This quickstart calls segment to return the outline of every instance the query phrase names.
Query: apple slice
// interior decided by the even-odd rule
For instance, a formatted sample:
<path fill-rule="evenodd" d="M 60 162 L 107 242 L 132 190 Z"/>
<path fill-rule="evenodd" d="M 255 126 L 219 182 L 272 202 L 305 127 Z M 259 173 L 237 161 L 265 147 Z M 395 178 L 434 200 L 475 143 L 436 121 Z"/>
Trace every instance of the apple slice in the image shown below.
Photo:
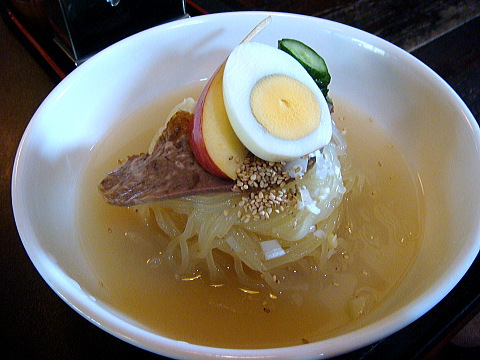
<path fill-rule="evenodd" d="M 194 112 L 194 116 L 190 128 L 190 145 L 197 161 L 209 172 L 213 175 L 223 178 L 236 179 L 236 171 L 241 165 L 248 151 L 236 135 L 230 124 L 225 108 L 223 97 L 223 75 L 225 64 L 224 62 L 217 70 L 207 83 L 198 100 Z"/>

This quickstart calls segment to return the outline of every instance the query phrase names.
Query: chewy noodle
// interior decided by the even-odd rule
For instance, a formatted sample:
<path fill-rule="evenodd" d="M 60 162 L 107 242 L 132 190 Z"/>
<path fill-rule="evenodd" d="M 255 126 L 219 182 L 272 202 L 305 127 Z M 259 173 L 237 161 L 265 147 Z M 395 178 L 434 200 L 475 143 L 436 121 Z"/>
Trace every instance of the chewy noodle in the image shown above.
<path fill-rule="evenodd" d="M 334 127 L 332 141 L 321 150 L 315 153 L 316 161 L 313 167 L 301 178 L 286 184 L 284 188 L 287 193 L 293 193 L 297 196 L 282 211 L 273 203 L 269 218 L 246 221 L 241 215 L 243 204 L 257 193 L 227 193 L 218 195 L 199 195 L 139 205 L 134 207 L 137 214 L 146 220 L 152 215 L 160 228 L 170 238 L 165 253 L 175 271 L 181 275 L 193 272 L 198 261 L 204 261 L 208 266 L 211 282 L 220 281 L 222 276 L 220 267 L 215 260 L 214 252 L 219 250 L 233 257 L 235 270 L 241 282 L 251 284 L 252 280 L 245 270 L 245 266 L 259 273 L 272 288 L 279 288 L 283 285 L 276 280 L 273 270 L 297 261 L 308 256 L 321 267 L 334 252 L 337 244 L 335 232 L 339 222 L 340 209 L 343 197 L 355 180 L 346 161 L 346 143 L 341 133 Z M 188 111 L 192 104 L 185 103 Z"/>

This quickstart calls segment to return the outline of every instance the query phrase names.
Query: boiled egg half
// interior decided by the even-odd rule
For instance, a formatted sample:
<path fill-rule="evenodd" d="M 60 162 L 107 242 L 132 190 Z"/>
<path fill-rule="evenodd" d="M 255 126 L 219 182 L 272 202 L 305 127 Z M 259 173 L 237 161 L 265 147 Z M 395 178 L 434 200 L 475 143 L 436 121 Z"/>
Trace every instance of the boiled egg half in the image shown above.
<path fill-rule="evenodd" d="M 234 132 L 247 149 L 260 158 L 269 161 L 288 161 L 311 153 L 329 143 L 332 135 L 332 121 L 328 105 L 322 93 L 308 73 L 298 61 L 288 54 L 276 48 L 256 42 L 249 42 L 237 46 L 230 55 L 226 63 L 223 78 L 223 95 L 226 112 Z"/>

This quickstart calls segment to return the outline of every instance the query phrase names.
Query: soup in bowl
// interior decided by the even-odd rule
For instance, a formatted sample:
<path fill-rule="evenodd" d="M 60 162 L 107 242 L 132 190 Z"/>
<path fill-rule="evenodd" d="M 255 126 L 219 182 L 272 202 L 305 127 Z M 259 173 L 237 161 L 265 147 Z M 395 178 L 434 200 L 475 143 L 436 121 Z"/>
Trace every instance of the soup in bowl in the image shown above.
<path fill-rule="evenodd" d="M 413 322 L 440 301 L 461 279 L 477 255 L 480 245 L 480 196 L 476 180 L 480 174 L 480 133 L 475 120 L 460 98 L 439 76 L 406 52 L 370 34 L 326 20 L 290 14 L 249 12 L 211 15 L 176 21 L 139 33 L 104 50 L 74 71 L 53 90 L 33 116 L 19 147 L 15 163 L 12 191 L 15 218 L 24 246 L 42 277 L 72 308 L 109 333 L 144 349 L 174 358 L 269 357 L 290 359 L 328 357 L 347 352 L 381 339 Z M 127 163 L 131 155 L 149 152 L 150 144 L 169 119 L 171 110 L 186 99 L 199 100 L 208 80 L 253 27 L 270 14 L 272 22 L 251 41 L 275 47 L 282 38 L 298 39 L 319 53 L 326 62 L 331 78 L 327 99 L 333 103 L 333 140 L 318 153 L 309 172 L 287 184 L 296 200 L 272 208 L 267 218 L 247 220 L 244 206 L 257 192 L 199 195 L 129 206 L 113 206 L 103 200 L 97 186 L 108 173 Z M 312 202 L 306 192 L 311 172 L 330 181 Z M 329 208 L 326 218 L 316 218 Z M 292 253 L 293 261 L 281 262 Z M 301 239 L 293 239 L 303 230 Z"/>

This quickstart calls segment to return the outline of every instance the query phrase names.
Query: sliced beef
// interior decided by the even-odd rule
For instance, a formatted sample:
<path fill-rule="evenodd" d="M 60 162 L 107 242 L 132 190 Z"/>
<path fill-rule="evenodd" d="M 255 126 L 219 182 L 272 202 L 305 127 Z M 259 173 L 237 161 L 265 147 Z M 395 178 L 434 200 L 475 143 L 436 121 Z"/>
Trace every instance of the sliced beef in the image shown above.
<path fill-rule="evenodd" d="M 158 140 L 151 154 L 140 154 L 129 157 L 125 164 L 107 175 L 97 187 L 106 202 L 113 205 L 128 206 L 196 194 L 216 193 L 232 191 L 234 182 L 222 179 L 208 173 L 196 160 L 191 149 L 188 139 L 189 123 L 193 115 L 184 111 L 179 111 L 171 118 L 162 134 Z"/>

